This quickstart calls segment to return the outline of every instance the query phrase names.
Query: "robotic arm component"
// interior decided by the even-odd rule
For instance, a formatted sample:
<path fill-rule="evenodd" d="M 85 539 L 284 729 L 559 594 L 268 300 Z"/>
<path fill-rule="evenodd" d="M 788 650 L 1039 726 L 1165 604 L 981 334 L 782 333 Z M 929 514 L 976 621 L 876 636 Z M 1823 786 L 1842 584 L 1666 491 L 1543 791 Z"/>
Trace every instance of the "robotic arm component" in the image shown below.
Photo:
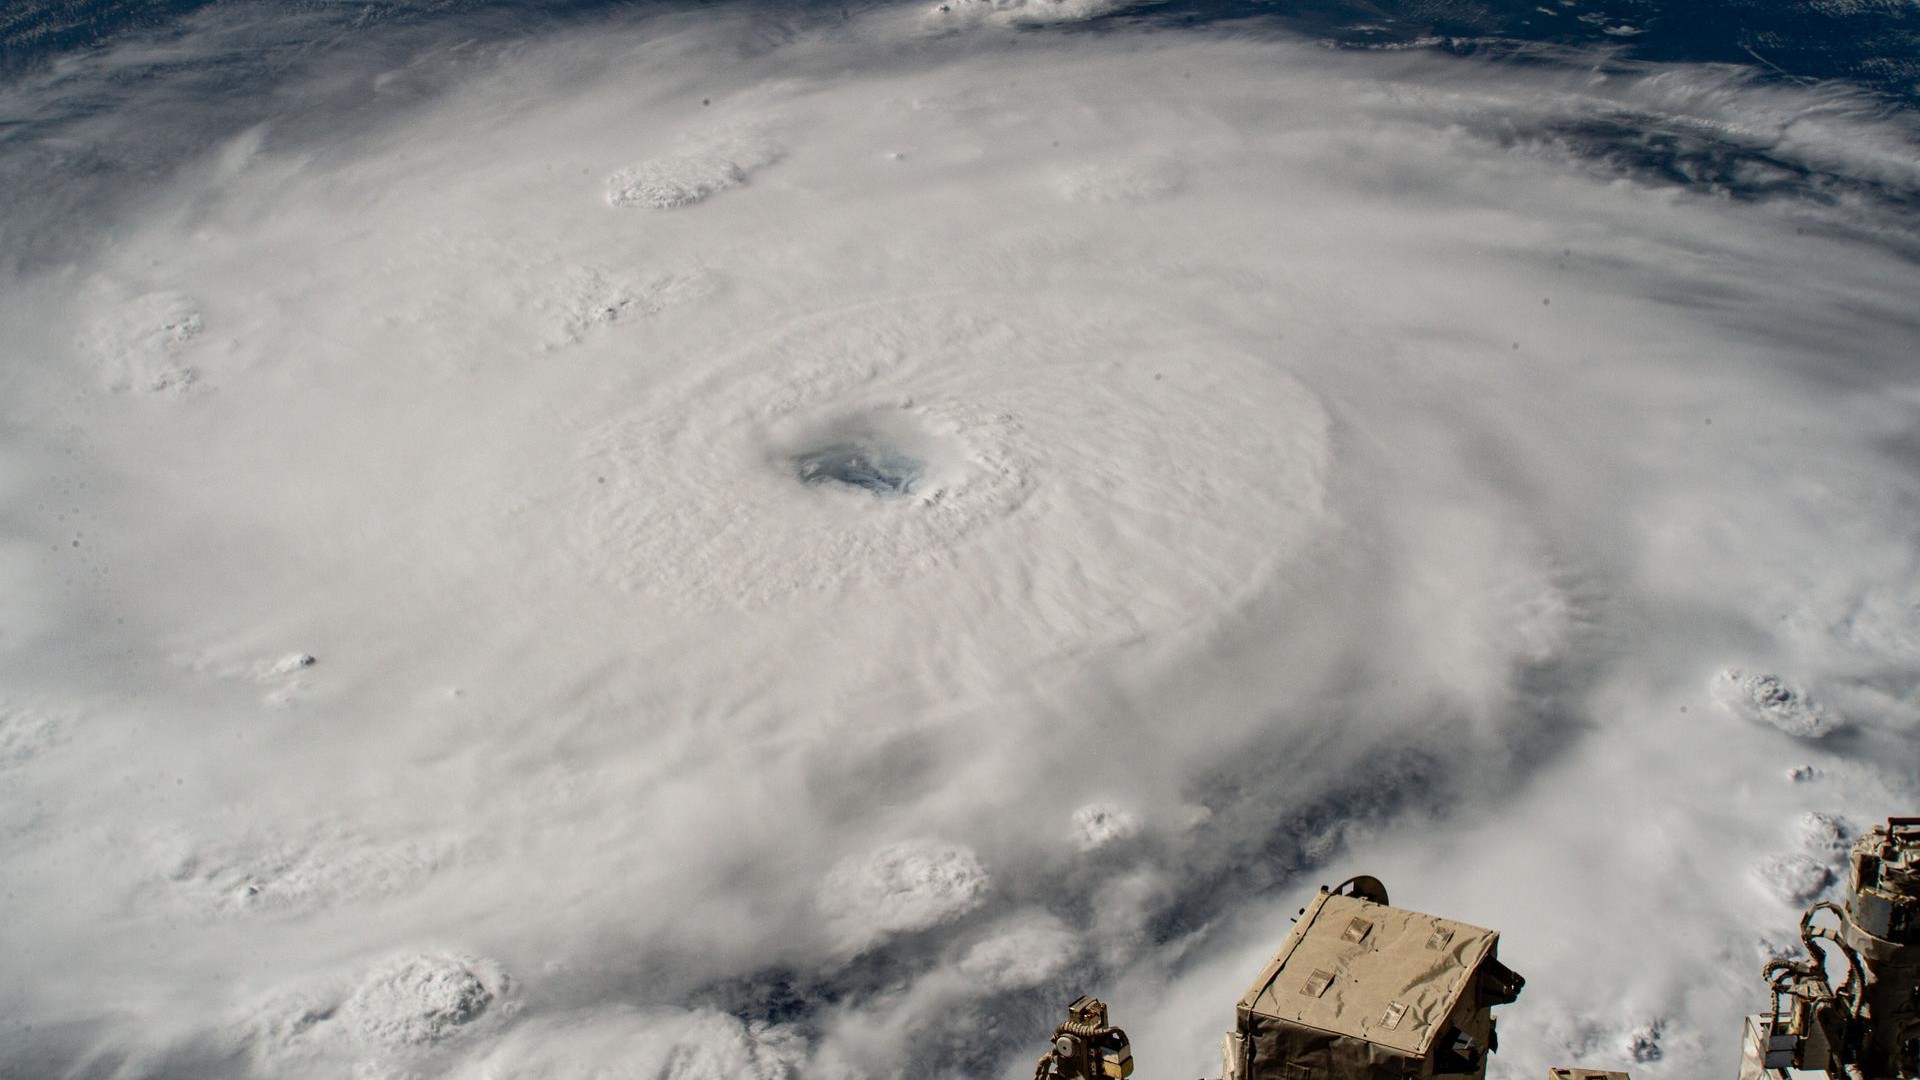
<path fill-rule="evenodd" d="M 1126 1080 L 1133 1072 L 1133 1060 L 1129 1041 L 1124 1031 L 1109 1024 L 1106 1003 L 1084 995 L 1068 1006 L 1068 1020 L 1055 1029 L 1053 1047 L 1036 1063 L 1035 1080 Z"/>

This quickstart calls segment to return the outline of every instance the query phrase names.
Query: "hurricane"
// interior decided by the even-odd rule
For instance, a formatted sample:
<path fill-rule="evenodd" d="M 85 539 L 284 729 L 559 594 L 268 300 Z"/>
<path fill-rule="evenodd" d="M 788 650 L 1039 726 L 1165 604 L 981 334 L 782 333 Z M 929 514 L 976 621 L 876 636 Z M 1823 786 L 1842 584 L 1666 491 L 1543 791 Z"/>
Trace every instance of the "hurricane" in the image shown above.
<path fill-rule="evenodd" d="M 1801 905 L 1833 894 L 1849 836 L 1920 803 L 1920 230 L 1920 138 L 1908 41 L 1815 79 L 1758 35 L 1730 56 L 1662 54 L 1661 17 L 1564 0 L 1523 15 L 1567 33 L 1333 14 L 1049 0 L 881 4 L 27 4 L 0 35 L 0 911 L 0 1077 L 832 1078 L 1024 1076 L 1067 1000 L 1097 992 L 1130 1031 L 1143 1075 L 1214 1075 L 1234 1002 L 1319 885 L 1370 872 L 1402 902 L 1503 931 L 1501 955 L 1529 984 L 1503 1015 L 1497 1077 L 1590 1059 L 1652 1078 L 1725 1074 Z"/>

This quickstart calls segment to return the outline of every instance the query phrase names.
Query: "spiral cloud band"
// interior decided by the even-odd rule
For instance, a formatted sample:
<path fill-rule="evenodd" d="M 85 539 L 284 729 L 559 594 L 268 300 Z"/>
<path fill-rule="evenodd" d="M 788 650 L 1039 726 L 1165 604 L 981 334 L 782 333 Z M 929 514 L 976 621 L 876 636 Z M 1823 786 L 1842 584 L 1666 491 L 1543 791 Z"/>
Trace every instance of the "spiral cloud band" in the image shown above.
<path fill-rule="evenodd" d="M 1150 1075 L 1204 1074 L 1239 993 L 1313 886 L 1370 871 L 1409 904 L 1507 931 L 1501 953 L 1530 983 L 1501 1023 L 1503 1076 L 1583 1057 L 1653 1077 L 1724 1074 L 1763 959 L 1831 881 L 1840 837 L 1915 805 L 1920 721 L 1916 323 L 1914 125 L 1862 98 L 1700 66 L 1637 68 L 1588 53 L 1506 61 L 1411 52 L 1335 53 L 1264 31 L 1104 24 L 1107 5 L 949 4 L 806 16 L 744 8 L 454 26 L 431 19 L 349 30 L 327 11 L 220 13 L 18 77 L 6 88 L 0 380 L 0 1076 L 842 1077 L 1014 1074 L 1079 992 L 1111 1001 Z"/>

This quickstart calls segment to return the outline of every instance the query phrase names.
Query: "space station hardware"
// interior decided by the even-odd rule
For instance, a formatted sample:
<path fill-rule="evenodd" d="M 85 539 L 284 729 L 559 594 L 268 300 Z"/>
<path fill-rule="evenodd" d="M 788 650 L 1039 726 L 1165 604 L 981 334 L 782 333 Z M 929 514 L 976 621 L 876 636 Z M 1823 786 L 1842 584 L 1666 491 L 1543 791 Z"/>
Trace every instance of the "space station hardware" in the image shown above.
<path fill-rule="evenodd" d="M 1056 1028 L 1053 1045 L 1037 1062 L 1034 1080 L 1124 1080 L 1133 1073 L 1133 1060 L 1129 1041 L 1125 1033 L 1108 1022 L 1108 1010 L 1105 1003 L 1085 995 L 1068 1006 L 1068 1019 Z"/>
<path fill-rule="evenodd" d="M 1318 894 L 1237 1006 L 1237 1025 L 1223 1042 L 1223 1080 L 1401 1080 L 1484 1077 L 1488 1055 L 1498 1048 L 1492 1009 L 1515 1001 L 1525 981 L 1497 959 L 1498 932 L 1391 906 L 1380 880 L 1362 875 Z M 1844 904 L 1822 901 L 1806 908 L 1799 926 L 1805 957 L 1774 959 L 1763 970 L 1773 994 L 1771 1011 L 1746 1018 L 1739 1080 L 1920 1080 L 1920 817 L 1895 817 L 1856 840 L 1851 847 Z M 1106 1004 L 1085 996 L 1074 1003 L 1036 1071 L 1036 1080 L 1124 1080 L 1133 1070 L 1126 1036 L 1108 1024 Z M 1629 1080 L 1626 1072 L 1563 1066 L 1549 1070 L 1549 1080 Z M 1845 976 L 1836 988 L 1829 972 L 1829 945 L 1845 963 Z"/>
<path fill-rule="evenodd" d="M 1764 970 L 1774 996 L 1771 1011 L 1747 1018 L 1740 1080 L 1805 1076 L 1873 1080 L 1920 1078 L 1920 818 L 1891 818 L 1852 844 L 1844 906 L 1823 900 L 1808 907 L 1800 920 L 1805 958 L 1772 960 Z M 1829 942 L 1845 962 L 1847 974 L 1836 989 L 1828 969 L 1829 952 L 1820 942 Z M 1820 915 L 1830 915 L 1837 926 L 1815 925 Z"/>
<path fill-rule="evenodd" d="M 1525 981 L 1496 958 L 1498 932 L 1391 906 L 1384 885 L 1372 877 L 1358 877 L 1321 893 L 1300 914 L 1290 935 L 1237 1004 L 1237 1025 L 1223 1043 L 1226 1080 L 1400 1080 L 1417 1077 L 1484 1077 L 1488 1054 L 1498 1047 L 1492 1008 L 1515 1001 Z"/>

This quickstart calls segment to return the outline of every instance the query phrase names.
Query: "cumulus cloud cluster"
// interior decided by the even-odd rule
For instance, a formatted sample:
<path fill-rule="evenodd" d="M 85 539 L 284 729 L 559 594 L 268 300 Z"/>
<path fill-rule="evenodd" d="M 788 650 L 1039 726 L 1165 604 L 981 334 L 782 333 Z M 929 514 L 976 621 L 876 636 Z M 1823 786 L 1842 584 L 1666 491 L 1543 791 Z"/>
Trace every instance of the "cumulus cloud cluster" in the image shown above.
<path fill-rule="evenodd" d="M 924 840 L 890 845 L 871 853 L 848 858 L 829 872 L 823 884 L 821 906 L 831 921 L 841 926 L 856 948 L 888 935 L 929 929 L 980 906 L 990 886 L 990 879 L 973 852 L 963 847 Z"/>
<path fill-rule="evenodd" d="M 1838 835 L 1914 806 L 1920 710 L 1914 468 L 1913 124 L 1834 91 L 1765 85 L 1722 69 L 1345 54 L 1219 28 L 1072 34 L 1037 28 L 1108 11 L 1109 3 L 896 6 L 811 24 L 753 8 L 450 27 L 428 20 L 349 33 L 311 9 L 176 26 L 162 55 L 115 47 L 7 85 L 0 270 L 0 648 L 0 1072 L 56 1076 L 853 1077 L 1001 1074 L 1030 1065 L 1066 1000 L 1093 991 L 1112 1003 L 1149 1075 L 1205 1074 L 1240 993 L 1315 885 L 1371 871 L 1404 903 L 1508 931 L 1501 953 L 1530 983 L 1502 1023 L 1501 1069 L 1526 1076 L 1579 1055 L 1655 1077 L 1724 1073 L 1766 949 L 1833 880 Z"/>
<path fill-rule="evenodd" d="M 1749 720 L 1770 725 L 1787 734 L 1803 738 L 1821 738 L 1842 726 L 1844 722 L 1806 694 L 1775 675 L 1749 673 L 1730 668 L 1723 673 L 1715 688 L 1722 703 L 1730 712 Z"/>

